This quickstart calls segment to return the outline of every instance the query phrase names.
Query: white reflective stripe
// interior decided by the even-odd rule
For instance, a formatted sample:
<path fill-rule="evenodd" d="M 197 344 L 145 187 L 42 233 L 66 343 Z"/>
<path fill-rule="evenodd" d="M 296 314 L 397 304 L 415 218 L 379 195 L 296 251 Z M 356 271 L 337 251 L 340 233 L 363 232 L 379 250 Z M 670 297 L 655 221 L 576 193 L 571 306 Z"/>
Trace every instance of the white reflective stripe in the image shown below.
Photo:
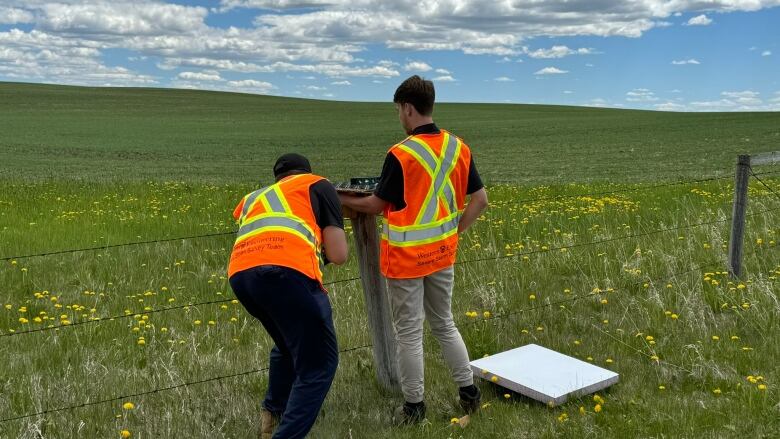
<path fill-rule="evenodd" d="M 444 196 L 449 207 L 450 213 L 456 212 L 457 208 L 452 186 L 447 182 L 443 188 Z"/>
<path fill-rule="evenodd" d="M 438 203 L 441 190 L 444 185 L 445 179 L 449 177 L 450 171 L 458 150 L 458 141 L 454 136 L 446 134 L 448 141 L 444 148 L 443 155 L 444 157 L 439 166 L 436 172 L 433 183 L 433 190 L 426 202 L 426 209 L 421 219 L 420 223 L 425 224 L 433 221 L 438 211 Z"/>
<path fill-rule="evenodd" d="M 458 227 L 460 215 L 456 215 L 448 221 L 439 224 L 435 224 L 428 227 L 402 231 L 394 230 L 386 223 L 383 224 L 383 231 L 390 242 L 409 242 L 426 240 L 445 235 Z"/>

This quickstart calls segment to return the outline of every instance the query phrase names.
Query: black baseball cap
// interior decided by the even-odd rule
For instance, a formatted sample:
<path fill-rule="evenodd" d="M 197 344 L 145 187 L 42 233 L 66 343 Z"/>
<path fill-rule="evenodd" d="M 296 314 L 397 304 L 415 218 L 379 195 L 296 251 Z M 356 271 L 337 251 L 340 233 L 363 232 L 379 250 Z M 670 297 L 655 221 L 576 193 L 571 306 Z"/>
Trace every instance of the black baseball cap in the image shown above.
<path fill-rule="evenodd" d="M 276 177 L 290 171 L 302 171 L 306 173 L 312 173 L 311 166 L 307 158 L 299 154 L 293 153 L 289 153 L 283 155 L 278 158 L 273 168 L 274 176 Z"/>

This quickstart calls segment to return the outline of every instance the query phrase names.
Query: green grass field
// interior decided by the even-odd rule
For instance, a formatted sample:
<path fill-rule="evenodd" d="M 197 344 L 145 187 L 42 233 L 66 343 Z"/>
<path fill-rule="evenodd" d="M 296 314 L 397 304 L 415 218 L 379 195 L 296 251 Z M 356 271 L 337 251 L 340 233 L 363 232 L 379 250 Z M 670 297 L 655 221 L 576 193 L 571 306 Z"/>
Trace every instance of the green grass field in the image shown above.
<path fill-rule="evenodd" d="M 745 246 L 745 279 L 729 280 L 726 264 L 736 154 L 780 150 L 780 113 L 690 114 L 543 106 L 440 104 L 435 115 L 439 125 L 460 135 L 471 145 L 492 205 L 462 240 L 452 309 L 473 358 L 535 342 L 621 373 L 621 382 L 599 395 L 601 404 L 586 396 L 552 409 L 482 380 L 485 407 L 464 429 L 449 422 L 458 415 L 455 390 L 435 340 L 425 334 L 427 422 L 414 427 L 392 428 L 388 417 L 401 396 L 384 392 L 376 385 L 370 347 L 342 353 L 338 372 L 311 438 L 775 437 L 780 429 L 780 334 L 778 301 L 780 198 L 751 178 Z M 268 376 L 263 372 L 271 342 L 260 325 L 234 302 L 225 274 L 234 225 L 229 214 L 244 193 L 270 182 L 272 161 L 282 152 L 297 151 L 310 157 L 315 171 L 335 180 L 379 173 L 386 148 L 403 137 L 392 104 L 329 102 L 181 90 L 103 89 L 0 83 L 0 259 L 0 301 L 0 421 L 48 410 L 45 414 L 0 423 L 0 438 L 111 438 L 128 429 L 134 438 L 257 438 L 259 409 Z M 360 282 L 348 281 L 328 286 L 341 350 L 370 344 Z M 221 232 L 225 235 L 26 258 L 30 254 Z M 359 276 L 353 253 L 347 265 L 327 268 L 326 283 Z M 780 193 L 776 167 L 755 168 L 766 183 Z"/>

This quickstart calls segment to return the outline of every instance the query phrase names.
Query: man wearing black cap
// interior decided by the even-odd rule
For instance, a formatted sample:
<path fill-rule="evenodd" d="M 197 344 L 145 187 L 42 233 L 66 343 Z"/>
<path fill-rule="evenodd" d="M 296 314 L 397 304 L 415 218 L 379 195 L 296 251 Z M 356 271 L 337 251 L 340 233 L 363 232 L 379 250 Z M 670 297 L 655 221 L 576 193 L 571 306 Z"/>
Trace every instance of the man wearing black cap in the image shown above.
<path fill-rule="evenodd" d="M 236 296 L 249 313 L 260 321 L 275 343 L 270 353 L 269 382 L 261 414 L 261 439 L 302 438 L 310 431 L 332 382 L 338 362 L 338 352 L 330 302 L 322 283 L 322 271 L 327 261 L 341 265 L 347 259 L 347 244 L 344 232 L 341 206 L 336 190 L 329 181 L 312 173 L 308 160 L 299 154 L 285 154 L 279 158 L 273 168 L 276 183 L 246 195 L 232 213 L 240 226 L 227 269 L 230 283 Z"/>

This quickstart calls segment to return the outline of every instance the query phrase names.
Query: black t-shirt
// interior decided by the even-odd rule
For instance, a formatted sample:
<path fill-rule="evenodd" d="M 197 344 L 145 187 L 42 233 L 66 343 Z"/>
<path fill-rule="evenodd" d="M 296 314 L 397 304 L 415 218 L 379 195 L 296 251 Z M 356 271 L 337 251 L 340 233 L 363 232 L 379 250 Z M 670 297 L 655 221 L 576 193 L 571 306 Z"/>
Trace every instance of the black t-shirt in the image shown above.
<path fill-rule="evenodd" d="M 344 225 L 342 210 L 340 200 L 333 184 L 326 180 L 321 180 L 310 186 L 310 196 L 311 204 L 318 226 L 322 229 L 328 226 L 334 226 L 343 229 Z"/>
<path fill-rule="evenodd" d="M 386 156 L 379 182 L 374 193 L 377 197 L 392 204 L 394 211 L 403 209 L 406 205 L 404 198 L 404 184 L 403 173 L 401 165 L 397 158 L 389 152 Z M 471 194 L 483 188 L 484 186 L 479 175 L 472 154 L 469 166 L 469 171 L 467 187 L 467 194 Z M 417 127 L 413 130 L 412 135 L 427 134 L 437 134 L 441 132 L 436 125 L 432 123 Z"/>

